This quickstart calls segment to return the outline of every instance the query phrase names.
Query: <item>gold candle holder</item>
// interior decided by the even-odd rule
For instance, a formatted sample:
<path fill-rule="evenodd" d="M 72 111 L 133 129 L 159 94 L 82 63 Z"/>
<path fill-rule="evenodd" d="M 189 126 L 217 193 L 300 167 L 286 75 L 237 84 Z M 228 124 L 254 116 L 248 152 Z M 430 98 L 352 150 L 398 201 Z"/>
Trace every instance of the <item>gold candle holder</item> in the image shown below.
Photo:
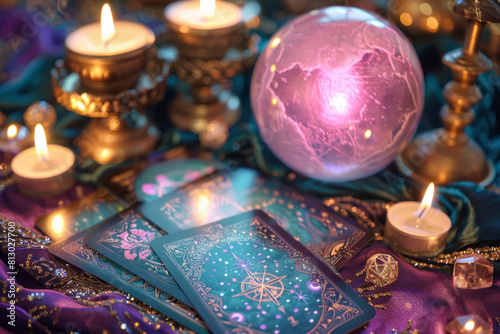
<path fill-rule="evenodd" d="M 165 8 L 165 21 L 172 44 L 176 46 L 180 56 L 189 59 L 201 59 L 206 60 L 219 59 L 223 58 L 230 47 L 236 47 L 242 45 L 245 35 L 245 24 L 241 21 L 230 26 L 216 29 L 204 29 L 193 27 L 170 20 L 167 13 L 179 4 L 173 3 Z"/>
<path fill-rule="evenodd" d="M 223 87 L 232 78 L 254 64 L 258 54 L 258 36 L 248 36 L 245 22 L 241 20 L 236 20 L 227 26 L 216 28 L 199 27 L 183 23 L 174 19 L 172 13 L 182 6 L 182 1 L 170 5 L 165 8 L 164 14 L 168 31 L 168 38 L 171 43 L 178 51 L 179 55 L 172 65 L 172 73 L 178 76 L 181 81 L 189 85 L 189 90 L 183 94 L 179 92 L 169 107 L 168 113 L 173 124 L 182 130 L 197 133 L 204 131 L 208 123 L 216 121 L 229 127 L 236 123 L 241 114 L 239 98 Z M 233 53 L 233 57 L 226 57 L 230 49 Z"/>
<path fill-rule="evenodd" d="M 124 90 L 117 94 L 97 94 L 88 92 L 79 80 L 74 80 L 73 73 L 68 71 L 62 60 L 58 61 L 51 73 L 53 90 L 58 102 L 70 111 L 93 118 L 77 140 L 77 144 L 84 157 L 89 157 L 102 164 L 133 159 L 149 154 L 153 149 L 160 135 L 158 128 L 148 120 L 146 116 L 142 114 L 148 106 L 158 102 L 163 98 L 166 88 L 170 67 L 166 61 L 158 58 L 154 48 L 150 48 L 147 56 L 148 62 L 140 74 L 140 80 L 132 90 Z"/>
<path fill-rule="evenodd" d="M 155 34 L 147 27 L 137 22 L 120 21 L 114 22 L 109 4 L 105 4 L 102 9 L 100 23 L 95 23 L 84 26 L 69 34 L 65 40 L 66 57 L 65 62 L 66 68 L 71 72 L 78 73 L 81 83 L 87 91 L 102 94 L 115 94 L 135 87 L 139 78 L 147 63 L 149 52 L 155 41 Z"/>
<path fill-rule="evenodd" d="M 422 182 L 433 182 L 439 184 L 445 184 L 458 181 L 471 181 L 486 187 L 493 180 L 495 173 L 494 167 L 487 159 L 480 146 L 465 133 L 465 128 L 474 120 L 474 113 L 472 107 L 480 101 L 482 97 L 479 89 L 475 84 L 478 76 L 490 70 L 492 65 L 489 59 L 478 51 L 484 27 L 487 22 L 500 22 L 500 6 L 493 1 L 487 0 L 468 1 L 464 0 L 457 0 L 454 7 L 454 12 L 465 17 L 468 21 L 465 43 L 463 48 L 448 52 L 443 58 L 443 62 L 453 71 L 453 81 L 446 85 L 443 92 L 447 105 L 442 108 L 440 114 L 444 128 L 424 133 L 417 137 L 396 160 L 397 165 L 402 173 Z"/>
<path fill-rule="evenodd" d="M 125 90 L 134 88 L 139 78 L 147 63 L 147 57 L 153 44 L 148 45 L 134 51 L 114 56 L 99 56 L 85 55 L 74 52 L 66 47 L 66 53 L 65 66 L 71 72 L 77 73 L 80 77 L 81 83 L 88 91 L 97 93 L 112 94 L 118 93 Z"/>

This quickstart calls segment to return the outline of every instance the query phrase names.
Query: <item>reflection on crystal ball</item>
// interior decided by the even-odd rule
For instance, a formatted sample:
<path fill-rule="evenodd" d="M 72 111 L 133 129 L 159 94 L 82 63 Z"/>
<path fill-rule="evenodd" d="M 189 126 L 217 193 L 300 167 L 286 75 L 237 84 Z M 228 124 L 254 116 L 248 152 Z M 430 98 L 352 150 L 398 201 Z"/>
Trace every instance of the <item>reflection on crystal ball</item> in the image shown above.
<path fill-rule="evenodd" d="M 377 15 L 356 8 L 344 7 L 330 7 L 302 15 L 281 28 L 272 38 L 256 64 L 251 85 L 251 99 L 253 111 L 263 139 L 274 153 L 289 167 L 311 178 L 326 181 L 347 181 L 362 178 L 375 173 L 388 165 L 400 153 L 413 137 L 421 115 L 424 99 L 423 73 L 417 56 L 411 44 L 397 28 Z"/>

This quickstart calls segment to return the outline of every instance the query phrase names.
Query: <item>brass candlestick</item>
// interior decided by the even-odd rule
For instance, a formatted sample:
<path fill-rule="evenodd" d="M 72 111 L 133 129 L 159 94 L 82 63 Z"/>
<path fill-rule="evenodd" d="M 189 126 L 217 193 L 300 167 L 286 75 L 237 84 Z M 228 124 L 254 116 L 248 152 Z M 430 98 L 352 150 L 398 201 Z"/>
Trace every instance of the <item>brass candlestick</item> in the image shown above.
<path fill-rule="evenodd" d="M 223 85 L 235 76 L 254 64 L 258 54 L 258 36 L 247 36 L 244 22 L 225 28 L 210 30 L 196 29 L 174 23 L 166 19 L 170 41 L 179 51 L 179 56 L 172 65 L 172 73 L 178 76 L 181 81 L 188 84 L 190 88 L 185 92 L 179 92 L 169 107 L 168 113 L 173 124 L 182 130 L 197 133 L 202 132 L 210 122 L 216 121 L 229 127 L 236 123 L 241 113 L 239 98 Z"/>
<path fill-rule="evenodd" d="M 151 152 L 159 137 L 159 130 L 142 114 L 146 108 L 162 99 L 166 89 L 166 84 L 170 68 L 167 62 L 157 57 L 155 48 L 151 48 L 149 52 L 148 61 L 146 67 L 141 73 L 134 89 L 124 90 L 117 94 L 95 93 L 88 92 L 77 73 L 68 71 L 62 60 L 58 61 L 51 73 L 53 90 L 58 102 L 69 110 L 79 114 L 93 119 L 83 131 L 77 142 L 78 146 L 84 157 L 90 157 L 99 163 L 118 162 L 143 156 Z"/>
<path fill-rule="evenodd" d="M 486 72 L 492 68 L 492 64 L 488 58 L 478 51 L 484 27 L 487 22 L 500 22 L 500 6 L 493 1 L 489 0 L 457 0 L 454 7 L 454 12 L 465 17 L 468 21 L 465 42 L 463 48 L 448 52 L 443 58 L 443 63 L 450 67 L 453 73 L 453 81 L 447 84 L 443 91 L 444 97 L 447 104 L 441 110 L 440 115 L 444 128 L 424 133 L 417 137 L 396 160 L 398 166 L 401 172 L 419 181 L 445 184 L 457 181 L 471 181 L 484 186 L 489 184 L 493 180 L 495 173 L 493 166 L 487 159 L 480 146 L 465 133 L 465 128 L 474 120 L 474 113 L 472 107 L 482 99 L 481 93 L 475 83 L 479 75 Z"/>

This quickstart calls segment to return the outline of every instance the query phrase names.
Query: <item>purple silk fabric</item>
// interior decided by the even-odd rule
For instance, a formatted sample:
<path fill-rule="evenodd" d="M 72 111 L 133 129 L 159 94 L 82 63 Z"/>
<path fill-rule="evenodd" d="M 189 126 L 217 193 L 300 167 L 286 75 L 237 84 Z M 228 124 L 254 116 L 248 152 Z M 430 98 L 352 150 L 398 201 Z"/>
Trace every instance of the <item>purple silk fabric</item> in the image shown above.
<path fill-rule="evenodd" d="M 93 193 L 92 187 L 77 183 L 77 185 L 67 192 L 63 194 L 56 196 L 40 199 L 31 198 L 29 199 L 19 191 L 16 185 L 10 187 L 0 195 L 0 214 L 1 214 L 18 223 L 33 230 L 40 231 L 35 228 L 35 222 L 37 218 L 54 210 L 59 207 L 59 203 L 65 206 L 79 199 L 75 190 L 77 186 L 81 188 L 83 197 Z"/>
<path fill-rule="evenodd" d="M 111 293 L 101 295 L 88 300 L 92 302 L 103 302 L 97 307 L 84 306 L 58 292 L 50 290 L 37 290 L 22 288 L 16 295 L 17 300 L 16 309 L 15 327 L 8 326 L 5 321 L 9 304 L 0 301 L 0 315 L 3 327 L 15 333 L 27 333 L 29 321 L 34 319 L 28 312 L 35 307 L 42 307 L 51 313 L 47 316 L 42 316 L 38 321 L 32 321 L 31 328 L 37 333 L 55 332 L 60 333 L 76 332 L 81 333 L 102 333 L 105 328 L 110 333 L 117 333 L 124 329 L 123 324 L 127 325 L 128 329 L 134 328 L 135 322 L 140 322 L 139 328 L 149 333 L 155 328 L 156 324 L 144 322 L 142 316 L 136 308 L 126 303 L 126 299 L 122 295 Z M 0 261 L 0 280 L 5 281 L 9 278 L 7 265 Z M 155 332 L 162 333 L 171 333 L 170 329 L 165 324 Z M 31 302 L 27 298 L 32 294 L 36 295 Z M 32 313 L 33 316 L 39 315 L 42 311 Z M 116 311 L 116 318 L 109 312 Z M 106 301 L 112 301 L 109 305 Z"/>
<path fill-rule="evenodd" d="M 16 328 L 9 327 L 6 321 L 8 296 L 6 290 L 0 289 L 0 326 L 15 333 L 26 333 L 28 319 L 32 319 L 35 332 L 47 333 L 46 327 L 52 332 L 66 332 L 75 331 L 79 333 L 101 333 L 104 328 L 110 333 L 120 332 L 120 327 L 124 323 L 130 328 L 134 328 L 135 322 L 139 323 L 139 328 L 147 332 L 169 333 L 173 331 L 163 323 L 159 329 L 155 329 L 156 324 L 145 322 L 142 315 L 135 306 L 120 302 L 125 300 L 124 296 L 116 293 L 106 293 L 90 299 L 90 301 L 96 301 L 111 302 L 112 306 L 83 306 L 69 297 L 55 291 L 46 289 L 29 289 L 24 286 L 15 297 L 19 300 L 16 304 Z M 57 208 L 59 201 L 64 201 L 65 205 L 77 200 L 75 187 L 69 191 L 58 196 L 46 199 L 31 199 L 21 194 L 15 185 L 0 193 L 0 214 L 6 217 L 40 233 L 34 226 L 36 218 Z M 33 278 L 19 267 L 20 265 L 26 263 L 29 257 L 32 263 L 44 258 L 54 258 L 46 249 L 38 248 L 24 248 L 16 247 L 16 267 L 19 273 L 16 277 L 17 283 L 21 280 L 34 285 Z M 43 305 L 49 310 L 58 309 L 54 312 L 35 321 L 28 313 L 33 307 Z M 9 271 L 5 263 L 0 260 L 0 281 L 6 281 Z M 30 301 L 25 299 L 32 293 L 45 294 L 43 299 Z M 93 189 L 83 186 L 83 195 L 89 195 Z M 115 317 L 110 311 L 116 311 Z"/>
<path fill-rule="evenodd" d="M 369 323 L 367 328 L 360 328 L 359 333 L 389 333 L 391 329 L 402 330 L 407 327 L 409 319 L 413 321 L 412 330 L 418 329 L 420 333 L 443 333 L 447 323 L 457 316 L 474 313 L 478 314 L 490 323 L 492 333 L 499 333 L 496 317 L 500 317 L 500 278 L 496 277 L 493 287 L 479 290 L 461 290 L 453 287 L 451 274 L 446 274 L 440 271 L 416 268 L 400 259 L 381 243 L 368 247 L 350 261 L 340 272 L 345 279 L 353 279 L 351 286 L 355 288 L 364 283 L 364 274 L 354 280 L 354 274 L 362 270 L 368 258 L 377 253 L 391 254 L 399 263 L 399 278 L 391 285 L 363 293 L 367 295 L 389 291 L 393 293 L 392 297 L 388 296 L 373 300 L 373 304 L 385 304 L 388 310 L 377 310 L 377 316 Z M 140 328 L 148 332 L 154 327 L 143 321 L 141 315 L 134 306 L 125 304 L 114 304 L 111 309 L 116 311 L 120 324 L 111 313 L 109 307 L 98 307 L 83 306 L 61 293 L 44 289 L 30 290 L 24 287 L 16 297 L 21 299 L 33 292 L 44 293 L 46 297 L 37 301 L 25 301 L 17 303 L 17 330 L 28 320 L 28 310 L 37 305 L 46 305 L 48 310 L 58 306 L 59 310 L 34 322 L 34 326 L 42 331 L 44 325 L 55 331 L 77 330 L 81 333 L 87 333 L 106 328 L 112 333 L 118 330 L 122 322 L 132 327 L 137 320 Z M 0 213 L 27 226 L 32 228 L 37 217 L 56 208 L 59 200 L 64 200 L 66 204 L 76 199 L 74 189 L 53 199 L 39 200 L 28 199 L 19 193 L 14 185 L 0 195 Z M 35 259 L 50 256 L 45 249 L 25 249 L 21 248 L 16 250 L 16 264 L 18 268 L 30 255 Z M 90 300 L 107 301 L 124 299 L 121 295 L 108 292 Z M 7 278 L 7 267 L 2 263 L 0 267 L 0 275 L 3 281 Z M 159 333 L 172 331 L 163 324 Z M 3 303 L 0 313 L 5 313 L 7 304 Z M 22 269 L 18 275 L 27 275 Z M 130 317 L 124 316 L 127 311 Z M 0 298 L 7 296 L 3 293 Z"/>
<path fill-rule="evenodd" d="M 46 56 L 57 56 L 63 53 L 63 44 L 65 33 L 62 31 L 55 31 L 48 23 L 47 18 L 47 14 L 40 11 L 30 12 L 19 9 L 17 10 L 0 10 L 0 41 L 12 51 L 5 68 L 1 69 L 7 73 L 10 78 L 19 74 L 29 62 L 39 55 L 42 54 Z"/>

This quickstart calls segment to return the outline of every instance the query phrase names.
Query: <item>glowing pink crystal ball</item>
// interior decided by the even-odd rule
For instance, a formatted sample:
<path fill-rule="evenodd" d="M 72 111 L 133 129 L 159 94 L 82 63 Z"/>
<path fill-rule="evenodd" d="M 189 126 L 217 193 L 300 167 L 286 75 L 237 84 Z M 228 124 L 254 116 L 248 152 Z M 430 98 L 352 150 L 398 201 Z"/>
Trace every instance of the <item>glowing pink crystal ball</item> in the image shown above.
<path fill-rule="evenodd" d="M 289 167 L 311 178 L 326 181 L 347 181 L 369 176 L 387 166 L 400 153 L 413 137 L 423 109 L 424 95 L 423 73 L 415 51 L 405 36 L 394 26 L 376 14 L 349 7 L 330 7 L 305 14 L 293 20 L 279 30 L 272 38 L 257 62 L 251 85 L 251 101 L 254 114 L 264 140 L 274 153 Z"/>

